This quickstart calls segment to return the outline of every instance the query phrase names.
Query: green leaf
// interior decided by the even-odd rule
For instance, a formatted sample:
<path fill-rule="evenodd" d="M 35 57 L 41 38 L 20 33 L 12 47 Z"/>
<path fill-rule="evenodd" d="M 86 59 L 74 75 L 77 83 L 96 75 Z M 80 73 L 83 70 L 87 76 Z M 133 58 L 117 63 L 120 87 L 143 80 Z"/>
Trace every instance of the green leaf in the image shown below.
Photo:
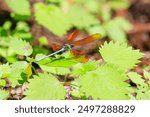
<path fill-rule="evenodd" d="M 8 97 L 9 93 L 10 92 L 5 91 L 0 89 L 0 100 L 6 99 Z"/>
<path fill-rule="evenodd" d="M 103 24 L 103 26 L 105 29 L 110 39 L 115 40 L 113 41 L 117 41 L 121 43 L 126 43 L 127 39 L 125 31 L 117 24 L 115 24 L 115 23 L 112 19 L 112 21 L 107 22 Z M 117 35 L 116 33 L 117 31 Z"/>
<path fill-rule="evenodd" d="M 18 22 L 17 23 L 15 29 L 16 31 L 20 31 L 29 32 L 30 31 L 30 27 L 29 26 L 26 22 L 20 21 Z"/>
<path fill-rule="evenodd" d="M 46 74 L 47 73 L 43 74 L 39 74 L 38 76 L 34 76 L 34 79 L 30 79 L 29 82 L 28 86 L 27 84 L 28 89 L 26 93 L 27 96 L 23 99 L 28 100 L 56 100 L 65 99 L 65 95 L 66 93 L 64 88 L 56 78 L 50 74 Z"/>
<path fill-rule="evenodd" d="M 99 24 L 99 22 L 97 18 L 93 15 L 86 11 L 81 7 L 74 5 L 73 7 L 72 5 L 67 14 L 70 21 L 72 25 L 76 27 L 81 29 L 86 28 L 92 25 Z"/>
<path fill-rule="evenodd" d="M 16 87 L 14 86 L 21 84 L 18 82 L 23 80 L 22 75 L 22 71 L 23 73 L 28 66 L 28 63 L 24 61 L 18 61 L 14 63 L 11 65 L 11 72 L 8 78 L 12 84 L 12 87 Z"/>
<path fill-rule="evenodd" d="M 66 67 L 66 68 L 70 67 L 75 64 L 80 63 L 76 60 L 71 58 L 59 58 L 61 59 L 57 59 L 46 64 L 47 66 L 56 67 Z"/>
<path fill-rule="evenodd" d="M 117 9 L 127 9 L 129 6 L 130 5 L 128 0 L 111 0 L 107 2 L 109 3 L 108 4 L 112 7 L 110 8 Z"/>
<path fill-rule="evenodd" d="M 150 80 L 150 73 L 144 70 L 144 77 Z"/>
<path fill-rule="evenodd" d="M 86 30 L 91 34 L 100 33 L 102 37 L 105 37 L 106 36 L 106 32 L 103 26 L 99 25 L 93 25 L 95 26 L 88 27 Z"/>
<path fill-rule="evenodd" d="M 8 63 L 6 64 L 0 65 L 0 71 L 1 77 L 0 78 L 5 78 L 9 76 L 7 75 L 9 75 L 11 71 L 10 72 L 10 67 Z"/>
<path fill-rule="evenodd" d="M 10 30 L 11 26 L 12 26 L 12 22 L 10 21 L 5 21 L 3 25 L 3 28 L 6 30 Z"/>
<path fill-rule="evenodd" d="M 141 88 L 143 87 L 139 88 L 140 89 L 136 91 L 138 92 L 135 93 L 137 93 L 136 98 L 138 100 L 150 100 L 150 88 L 146 87 L 143 88 L 148 89 L 146 91 L 142 91 Z"/>
<path fill-rule="evenodd" d="M 29 16 L 30 14 L 30 5 L 28 0 L 5 0 L 5 1 L 10 8 L 11 8 L 14 13 L 20 15 L 24 15 Z"/>
<path fill-rule="evenodd" d="M 131 30 L 132 29 L 132 25 L 129 21 L 122 17 L 116 17 L 114 20 L 115 24 L 117 25 L 122 29 L 127 32 Z"/>
<path fill-rule="evenodd" d="M 69 68 L 59 67 L 52 67 L 44 65 L 40 65 L 40 68 L 44 71 L 52 73 L 59 75 L 65 75 L 70 73 L 70 69 Z"/>
<path fill-rule="evenodd" d="M 120 41 L 118 42 L 125 43 L 127 41 L 126 32 L 127 32 L 132 29 L 132 25 L 126 20 L 124 18 L 118 17 L 116 18 L 115 18 L 109 21 L 104 23 L 103 26 L 106 31 L 107 32 L 109 37 L 115 41 Z M 117 35 L 116 33 L 117 31 Z"/>
<path fill-rule="evenodd" d="M 63 67 L 68 68 L 80 62 L 73 58 L 65 58 L 61 56 L 58 55 L 58 58 L 54 58 L 54 57 L 47 58 L 41 61 L 37 62 L 38 65 L 43 65 L 51 67 Z M 42 57 L 44 56 L 40 54 L 37 54 L 35 58 L 37 60 Z"/>
<path fill-rule="evenodd" d="M 105 6 L 101 6 L 102 8 L 100 14 L 101 12 L 100 16 L 101 15 L 103 21 L 106 22 L 110 20 L 112 16 L 111 17 L 112 13 L 111 15 L 111 9 L 108 7 L 104 5 Z"/>
<path fill-rule="evenodd" d="M 48 44 L 48 39 L 45 37 L 43 36 L 39 38 L 39 42 L 41 46 L 42 45 L 43 47 L 43 45 L 47 46 Z"/>
<path fill-rule="evenodd" d="M 100 49 L 99 51 L 105 61 L 109 64 L 115 65 L 118 69 L 125 70 L 131 69 L 135 67 L 138 62 L 139 64 L 139 59 L 142 58 L 143 54 L 138 51 L 140 50 L 133 50 L 132 47 L 127 47 L 127 45 L 125 44 L 121 44 L 118 42 L 115 43 L 111 42 L 109 43 L 104 43 L 104 44 Z"/>
<path fill-rule="evenodd" d="M 31 45 L 27 42 L 23 40 L 19 39 L 17 39 L 13 38 L 10 43 L 10 49 L 14 51 L 16 54 L 27 56 L 31 55 L 33 50 L 32 49 Z"/>
<path fill-rule="evenodd" d="M 89 11 L 93 13 L 99 13 L 100 7 L 99 1 L 93 0 L 86 1 L 88 0 L 86 0 L 83 4 L 84 6 L 85 4 L 85 6 L 88 10 Z"/>
<path fill-rule="evenodd" d="M 80 63 L 73 66 L 72 69 L 73 70 L 72 73 L 73 75 L 78 76 L 86 74 L 88 72 L 95 70 L 98 66 L 98 62 L 96 61 L 90 61 L 86 63 Z"/>
<path fill-rule="evenodd" d="M 0 79 L 0 88 L 2 85 L 2 87 L 6 86 L 6 81 L 4 79 Z"/>
<path fill-rule="evenodd" d="M 59 58 L 57 59 L 56 57 L 55 59 L 51 60 L 53 59 L 46 59 L 41 61 L 37 63 L 43 71 L 45 71 L 56 74 L 61 75 L 69 74 L 70 73 L 70 69 L 69 68 L 74 65 L 78 63 L 80 63 L 76 60 L 71 58 Z"/>
<path fill-rule="evenodd" d="M 56 3 L 60 3 L 65 0 L 47 0 L 49 2 Z"/>
<path fill-rule="evenodd" d="M 49 30 L 53 32 L 55 34 L 59 36 L 63 36 L 70 28 L 71 26 L 68 20 L 63 12 L 57 7 L 53 5 L 51 5 L 45 6 L 44 4 L 40 3 L 36 3 L 34 7 L 35 9 L 35 17 L 37 22 L 41 25 L 45 27 Z"/>
<path fill-rule="evenodd" d="M 128 87 L 128 84 L 123 81 L 128 78 L 125 75 L 118 71 L 114 68 L 108 65 L 105 65 L 100 67 L 97 70 L 89 72 L 82 76 L 78 79 L 81 86 L 81 91 L 85 92 L 86 96 L 92 96 L 94 100 L 95 99 L 110 100 L 117 100 L 124 99 L 128 99 L 128 96 L 126 96 L 127 92 L 126 88 Z"/>
<path fill-rule="evenodd" d="M 143 80 L 141 75 L 140 75 L 135 72 L 130 72 L 127 74 L 128 76 L 131 80 L 133 82 L 138 85 L 146 86 L 145 85 L 147 84 L 143 82 L 145 81 Z"/>

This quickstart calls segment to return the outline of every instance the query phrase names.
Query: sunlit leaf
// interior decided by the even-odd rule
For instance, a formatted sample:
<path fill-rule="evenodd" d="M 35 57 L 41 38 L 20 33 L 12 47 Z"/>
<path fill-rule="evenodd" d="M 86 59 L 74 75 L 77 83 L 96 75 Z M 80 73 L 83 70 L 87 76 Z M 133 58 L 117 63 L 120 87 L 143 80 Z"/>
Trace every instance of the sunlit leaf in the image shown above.
<path fill-rule="evenodd" d="M 66 94 L 65 90 L 63 86 L 55 77 L 50 74 L 46 74 L 46 73 L 44 74 L 39 74 L 38 76 L 34 76 L 34 79 L 30 79 L 29 82 L 28 86 L 27 84 L 28 89 L 26 93 L 26 97 L 23 99 L 28 100 L 56 100 L 65 99 L 65 94 Z"/>
<path fill-rule="evenodd" d="M 94 98 L 94 99 L 111 100 L 129 99 L 129 97 L 125 94 L 127 94 L 127 90 L 126 89 L 128 86 L 128 84 L 123 81 L 126 79 L 127 79 L 127 77 L 118 71 L 116 69 L 115 71 L 113 67 L 106 65 L 99 67 L 97 70 L 89 72 L 84 75 L 83 75 L 79 78 L 79 82 L 81 86 L 81 91 L 85 92 L 86 96 L 90 96 Z"/>
<path fill-rule="evenodd" d="M 34 7 L 35 9 L 35 17 L 37 22 L 48 29 L 49 30 L 53 32 L 55 34 L 59 36 L 63 36 L 70 28 L 71 26 L 67 18 L 63 12 L 57 7 L 53 5 L 49 5 L 47 6 L 41 3 L 37 3 L 37 5 L 36 3 Z"/>
<path fill-rule="evenodd" d="M 19 15 L 25 15 L 29 16 L 30 14 L 30 5 L 28 0 L 5 0 L 5 1 L 9 7 L 13 10 L 13 12 Z"/>
<path fill-rule="evenodd" d="M 145 82 L 144 84 L 144 79 L 140 78 L 143 77 L 135 72 L 130 72 L 127 74 L 128 76 L 131 80 L 133 82 L 138 85 L 140 85 L 145 86 L 146 84 Z"/>
<path fill-rule="evenodd" d="M 146 71 L 144 71 L 144 77 L 150 80 L 150 73 Z"/>
<path fill-rule="evenodd" d="M 6 86 L 6 81 L 4 79 L 0 79 L 0 87 L 3 86 L 3 87 Z"/>
<path fill-rule="evenodd" d="M 33 50 L 32 49 L 31 45 L 27 42 L 23 40 L 19 39 L 17 39 L 13 38 L 10 43 L 10 49 L 14 51 L 16 54 L 27 56 L 31 55 Z"/>
<path fill-rule="evenodd" d="M 70 21 L 72 25 L 76 27 L 81 29 L 86 28 L 92 25 L 99 24 L 99 23 L 98 19 L 88 12 L 83 9 L 81 8 L 83 7 L 75 6 L 71 6 L 71 7 L 67 14 Z"/>
<path fill-rule="evenodd" d="M 6 99 L 8 97 L 9 93 L 10 92 L 5 91 L 0 89 L 0 100 Z"/>
<path fill-rule="evenodd" d="M 125 44 L 121 44 L 117 42 L 118 43 L 109 42 L 111 43 L 104 43 L 104 44 L 100 49 L 99 51 L 105 61 L 109 64 L 116 65 L 114 66 L 118 67 L 118 69 L 126 70 L 131 69 L 135 67 L 138 62 L 139 64 L 139 59 L 142 58 L 143 54 L 138 51 L 140 50 L 133 50 L 132 47 L 127 47 L 127 45 Z"/>
<path fill-rule="evenodd" d="M 24 72 L 28 65 L 28 63 L 24 61 L 20 61 L 13 63 L 11 66 L 11 72 L 8 78 L 10 81 L 12 85 L 12 87 L 16 87 L 14 86 L 21 84 L 18 82 L 23 80 L 22 77 L 22 73 Z"/>
<path fill-rule="evenodd" d="M 0 78 L 5 78 L 9 76 L 7 75 L 9 75 L 11 71 L 10 72 L 10 67 L 8 63 L 6 64 L 0 65 L 0 71 L 1 77 Z"/>

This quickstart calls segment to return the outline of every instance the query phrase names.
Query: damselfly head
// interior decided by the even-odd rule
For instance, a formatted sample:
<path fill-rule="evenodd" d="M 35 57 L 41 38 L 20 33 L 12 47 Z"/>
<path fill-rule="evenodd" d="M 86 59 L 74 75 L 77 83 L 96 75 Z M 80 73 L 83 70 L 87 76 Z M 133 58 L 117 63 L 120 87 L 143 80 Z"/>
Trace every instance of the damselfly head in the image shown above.
<path fill-rule="evenodd" d="M 64 44 L 63 48 L 64 48 L 65 51 L 69 50 L 74 46 L 69 44 Z"/>

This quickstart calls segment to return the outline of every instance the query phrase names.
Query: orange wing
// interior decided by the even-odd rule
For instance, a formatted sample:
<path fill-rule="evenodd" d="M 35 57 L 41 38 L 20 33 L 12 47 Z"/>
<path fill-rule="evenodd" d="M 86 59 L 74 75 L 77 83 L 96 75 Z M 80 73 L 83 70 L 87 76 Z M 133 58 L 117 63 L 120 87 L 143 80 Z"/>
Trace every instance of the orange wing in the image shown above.
<path fill-rule="evenodd" d="M 94 34 L 85 38 L 82 39 L 74 42 L 73 44 L 75 45 L 79 45 L 78 46 L 86 44 L 94 41 L 98 39 L 100 39 L 101 35 L 97 33 L 95 34 Z"/>
<path fill-rule="evenodd" d="M 53 51 L 57 51 L 61 49 L 61 46 L 59 44 L 53 43 L 52 46 Z"/>
<path fill-rule="evenodd" d="M 82 52 L 79 52 L 75 50 L 71 50 L 71 54 L 79 61 L 85 63 L 83 62 L 88 62 L 89 58 Z"/>
<path fill-rule="evenodd" d="M 69 43 L 73 42 L 75 38 L 76 38 L 80 31 L 79 30 L 75 30 L 68 36 L 67 41 L 67 43 Z"/>

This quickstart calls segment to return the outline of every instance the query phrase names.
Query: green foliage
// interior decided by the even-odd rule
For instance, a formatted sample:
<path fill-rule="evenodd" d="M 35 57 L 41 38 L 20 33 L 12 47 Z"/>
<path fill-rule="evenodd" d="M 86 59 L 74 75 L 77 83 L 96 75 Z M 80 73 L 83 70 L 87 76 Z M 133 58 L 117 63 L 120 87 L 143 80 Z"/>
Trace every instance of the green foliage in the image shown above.
<path fill-rule="evenodd" d="M 34 76 L 34 79 L 30 79 L 29 82 L 29 84 L 27 86 L 29 90 L 27 90 L 26 94 L 27 96 L 23 99 L 28 100 L 56 100 L 65 99 L 65 90 L 61 83 L 53 76 L 50 74 L 46 74 L 47 73 L 43 74 L 38 74 L 38 76 Z"/>
<path fill-rule="evenodd" d="M 9 75 L 11 71 L 10 72 L 10 67 L 8 63 L 6 64 L 0 65 L 0 78 L 5 78 Z"/>
<path fill-rule="evenodd" d="M 36 3 L 34 7 L 35 9 L 35 17 L 37 22 L 45 27 L 51 31 L 55 34 L 59 36 L 63 36 L 70 28 L 71 26 L 68 20 L 63 12 L 61 12 L 61 10 L 57 7 L 53 5 L 47 5 L 47 6 L 41 3 L 37 3 L 37 5 Z"/>
<path fill-rule="evenodd" d="M 125 95 L 127 94 L 127 90 L 126 89 L 128 85 L 128 84 L 123 81 L 126 79 L 127 79 L 125 75 L 123 75 L 118 71 L 117 70 L 115 71 L 112 67 L 108 65 L 106 65 L 99 67 L 97 70 L 89 72 L 79 78 L 79 82 L 81 86 L 81 89 L 84 93 L 85 91 L 86 96 L 91 96 L 95 99 L 112 99 L 116 100 L 123 99 L 130 99 Z"/>
<path fill-rule="evenodd" d="M 51 57 L 48 58 L 44 60 L 37 62 L 37 64 L 42 65 L 44 65 L 52 67 L 66 67 L 66 68 L 70 67 L 75 64 L 79 63 L 80 62 L 73 58 L 68 57 L 70 58 L 66 58 L 62 56 L 57 55 L 59 56 L 56 55 L 55 58 Z M 42 57 L 44 56 L 40 54 L 37 54 L 37 57 L 36 55 L 35 60 L 37 60 Z"/>
<path fill-rule="evenodd" d="M 7 98 L 9 94 L 8 92 L 0 89 L 0 100 L 3 100 Z"/>
<path fill-rule="evenodd" d="M 92 25 L 99 24 L 98 18 L 97 20 L 96 17 L 95 17 L 91 14 L 85 11 L 82 7 L 74 5 L 75 6 L 71 6 L 67 14 L 70 21 L 72 25 L 80 29 L 83 29 L 88 27 Z"/>
<path fill-rule="evenodd" d="M 116 18 L 112 20 L 105 22 L 104 22 L 103 26 L 107 33 L 109 37 L 110 38 L 114 40 L 114 41 L 118 41 L 122 43 L 126 42 L 127 41 L 126 32 L 130 30 L 131 30 L 132 27 L 130 23 L 126 20 L 122 18 L 118 17 L 119 18 Z M 117 31 L 117 35 L 116 33 Z"/>
<path fill-rule="evenodd" d="M 10 30 L 10 29 L 12 25 L 13 24 L 9 21 L 7 21 L 3 24 L 3 28 L 6 30 Z M 1 35 L 0 34 L 0 36 L 1 36 Z"/>
<path fill-rule="evenodd" d="M 10 73 L 10 66 L 7 64 L 2 64 L 4 65 L 0 65 L 0 87 L 2 87 L 6 86 L 6 81 L 3 79 L 6 78 Z"/>
<path fill-rule="evenodd" d="M 123 9 L 129 7 L 129 2 L 126 0 L 75 0 L 71 1 L 67 0 L 48 0 L 44 3 L 34 3 L 34 17 L 29 18 L 32 20 L 27 20 L 31 14 L 30 11 L 30 5 L 28 0 L 5 0 L 10 9 L 12 10 L 10 16 L 12 17 L 8 20 L 2 21 L 0 28 L 0 94 L 0 99 L 9 99 L 9 96 L 14 96 L 6 91 L 7 87 L 13 88 L 24 85 L 28 90 L 22 94 L 27 96 L 23 99 L 29 100 L 27 99 L 34 100 L 65 99 L 66 93 L 64 87 L 60 81 L 62 81 L 64 85 L 71 85 L 71 92 L 69 96 L 74 99 L 114 99 L 112 100 L 121 99 L 150 99 L 150 73 L 145 70 L 143 76 L 129 70 L 133 68 L 139 63 L 139 59 L 143 56 L 138 50 L 134 50 L 130 47 L 127 47 L 127 38 L 126 34 L 132 27 L 130 23 L 122 17 L 113 17 L 112 11 L 119 9 Z M 102 36 L 113 40 L 114 42 L 106 43 L 101 47 L 99 51 L 102 56 L 104 61 L 90 61 L 86 63 L 81 63 L 68 54 L 59 54 L 38 62 L 36 60 L 44 55 L 37 55 L 37 53 L 49 54 L 52 51 L 48 49 L 50 41 L 46 37 L 45 33 L 39 38 L 31 28 L 36 21 L 39 24 L 46 28 L 57 36 L 63 36 L 72 29 L 76 28 L 84 30 L 91 34 L 96 33 L 102 34 Z M 33 41 L 31 30 L 39 39 L 39 46 L 32 47 L 29 43 Z M 135 85 L 134 87 L 129 85 L 126 80 L 133 82 Z M 63 81 L 62 75 L 65 75 L 65 80 Z M 34 57 L 32 59 L 28 56 Z M 38 66 L 41 68 L 36 68 Z"/>
<path fill-rule="evenodd" d="M 6 85 L 6 81 L 4 79 L 0 79 L 0 87 L 5 87 Z"/>
<path fill-rule="evenodd" d="M 144 79 L 141 78 L 141 75 L 140 75 L 135 72 L 130 72 L 127 74 L 129 78 L 130 78 L 132 82 L 138 85 L 145 86 L 147 84 L 144 83 Z"/>
<path fill-rule="evenodd" d="M 15 38 L 19 38 L 23 39 L 27 41 L 30 41 L 31 43 L 32 39 L 32 34 L 31 34 L 29 25 L 25 22 L 20 21 L 18 22 L 17 23 L 15 29 L 12 33 L 13 37 Z"/>
<path fill-rule="evenodd" d="M 130 99 L 143 100 L 149 100 L 150 98 L 150 80 L 148 80 L 148 82 L 145 81 L 142 77 L 142 76 L 134 72 L 130 72 L 129 71 L 128 76 L 131 80 L 133 82 L 136 84 L 136 87 L 130 87 L 129 92 L 130 90 L 129 96 L 132 98 Z M 147 71 L 144 71 L 144 77 L 149 79 L 149 76 L 150 72 L 149 74 Z M 136 96 L 134 96 L 131 94 L 136 94 Z"/>
<path fill-rule="evenodd" d="M 150 73 L 146 71 L 144 71 L 144 77 L 148 79 L 150 82 Z M 149 84 L 150 84 L 150 83 L 149 82 Z"/>
<path fill-rule="evenodd" d="M 32 49 L 31 45 L 27 42 L 20 39 L 16 39 L 14 37 L 10 43 L 10 49 L 12 50 L 17 54 L 27 56 L 31 55 L 33 50 Z"/>
<path fill-rule="evenodd" d="M 22 84 L 27 81 L 27 80 L 32 74 L 31 67 L 27 62 L 23 61 L 19 61 L 15 62 L 12 64 L 11 65 L 7 64 L 0 65 L 0 86 L 6 86 L 6 81 L 3 79 L 6 78 L 11 82 L 11 86 L 14 87 L 18 85 Z"/>
<path fill-rule="evenodd" d="M 39 40 L 40 45 L 44 46 L 42 45 L 48 45 L 48 41 L 46 37 L 40 37 Z"/>
<path fill-rule="evenodd" d="M 106 31 L 102 25 L 93 25 L 95 26 L 90 26 L 87 30 L 90 34 L 99 33 L 100 33 L 102 37 L 106 37 L 107 35 Z"/>
<path fill-rule="evenodd" d="M 64 58 L 58 57 L 60 58 L 49 58 L 42 61 L 38 62 L 37 63 L 43 71 L 45 71 L 56 74 L 61 75 L 69 74 L 70 73 L 70 69 L 69 68 L 74 65 L 80 62 L 72 58 Z M 40 57 L 40 55 L 38 55 L 37 54 L 36 59 Z"/>
<path fill-rule="evenodd" d="M 103 58 L 106 63 L 105 64 L 100 66 L 96 69 L 96 65 L 92 67 L 91 65 L 92 70 L 89 66 L 88 66 L 81 68 L 80 69 L 81 65 L 77 66 L 80 72 L 78 72 L 76 73 L 82 74 L 77 81 L 80 85 L 81 89 L 80 87 L 81 92 L 85 93 L 86 96 L 89 97 L 91 96 L 93 99 L 129 99 L 128 95 L 127 97 L 129 85 L 125 82 L 124 81 L 128 79 L 126 72 L 128 70 L 134 67 L 139 62 L 138 59 L 139 59 L 143 56 L 142 55 L 139 51 L 134 50 L 130 47 L 127 47 L 126 44 L 121 44 L 117 42 L 116 43 L 110 42 L 111 43 L 106 43 L 100 48 L 100 52 Z M 135 74 L 131 72 L 127 74 L 131 77 L 132 75 L 132 80 L 133 80 L 137 83 L 141 82 L 140 81 L 139 79 L 135 79 L 136 76 L 137 78 L 137 74 Z M 86 70 L 90 69 L 88 72 L 81 72 L 85 70 Z M 140 78 L 139 75 L 138 78 Z M 90 64 L 93 65 L 95 64 Z M 117 93 L 118 95 L 115 94 Z"/>
<path fill-rule="evenodd" d="M 140 58 L 142 58 L 143 54 L 138 51 L 140 50 L 133 50 L 132 47 L 127 47 L 127 45 L 125 44 L 121 44 L 117 42 L 118 43 L 109 42 L 111 43 L 104 43 L 104 44 L 100 49 L 99 51 L 103 58 L 107 63 L 115 66 L 119 69 L 124 70 L 126 70 L 134 68 L 139 61 Z"/>
<path fill-rule="evenodd" d="M 55 3 L 59 3 L 65 0 L 46 0 L 49 2 Z"/>
<path fill-rule="evenodd" d="M 27 80 L 27 78 L 23 78 L 27 76 L 23 76 L 23 72 L 24 74 L 27 67 L 28 67 L 28 63 L 24 61 L 18 61 L 10 65 L 11 69 L 11 72 L 9 76 L 8 77 L 8 78 L 10 81 L 12 85 L 12 87 L 16 87 L 14 86 L 22 84 Z M 22 81 L 24 82 L 19 82 Z"/>
<path fill-rule="evenodd" d="M 78 63 L 78 61 L 74 59 L 70 58 L 59 58 L 61 59 L 57 59 L 53 60 L 46 64 L 47 66 L 56 67 L 66 67 L 67 68 L 72 66 L 73 65 Z M 62 65 L 62 63 L 63 63 L 63 64 Z"/>
<path fill-rule="evenodd" d="M 53 67 L 44 65 L 40 65 L 40 68 L 44 71 L 48 72 L 59 75 L 65 75 L 70 73 L 70 72 L 69 68 L 61 67 Z"/>
<path fill-rule="evenodd" d="M 129 7 L 129 1 L 127 0 L 111 0 L 109 1 L 108 2 L 108 3 L 111 7 L 113 9 L 125 9 Z"/>
<path fill-rule="evenodd" d="M 76 76 L 78 76 L 86 74 L 88 72 L 95 70 L 98 66 L 99 63 L 96 61 L 89 61 L 91 62 L 83 63 L 79 63 L 73 66 L 72 69 L 72 74 Z"/>
<path fill-rule="evenodd" d="M 10 7 L 13 12 L 14 13 L 16 13 L 13 15 L 19 15 L 29 17 L 30 15 L 30 5 L 28 0 L 5 0 L 5 1 L 9 7 Z"/>
<path fill-rule="evenodd" d="M 14 38 L 17 39 L 21 38 L 27 41 L 30 41 L 31 43 L 32 39 L 32 34 L 31 36 L 29 25 L 25 22 L 20 21 L 16 23 L 16 27 L 14 29 L 14 26 L 12 30 L 11 27 L 12 29 L 12 23 L 14 22 L 12 22 L 8 20 L 8 21 L 5 22 L 0 28 L 0 49 L 1 47 L 0 52 L 0 56 L 4 57 L 7 61 L 11 63 L 17 61 L 17 59 L 14 52 L 12 48 L 10 47 L 12 42 Z M 12 46 L 14 46 L 17 44 L 15 43 L 16 44 Z M 20 48 L 17 50 L 18 51 Z"/>

